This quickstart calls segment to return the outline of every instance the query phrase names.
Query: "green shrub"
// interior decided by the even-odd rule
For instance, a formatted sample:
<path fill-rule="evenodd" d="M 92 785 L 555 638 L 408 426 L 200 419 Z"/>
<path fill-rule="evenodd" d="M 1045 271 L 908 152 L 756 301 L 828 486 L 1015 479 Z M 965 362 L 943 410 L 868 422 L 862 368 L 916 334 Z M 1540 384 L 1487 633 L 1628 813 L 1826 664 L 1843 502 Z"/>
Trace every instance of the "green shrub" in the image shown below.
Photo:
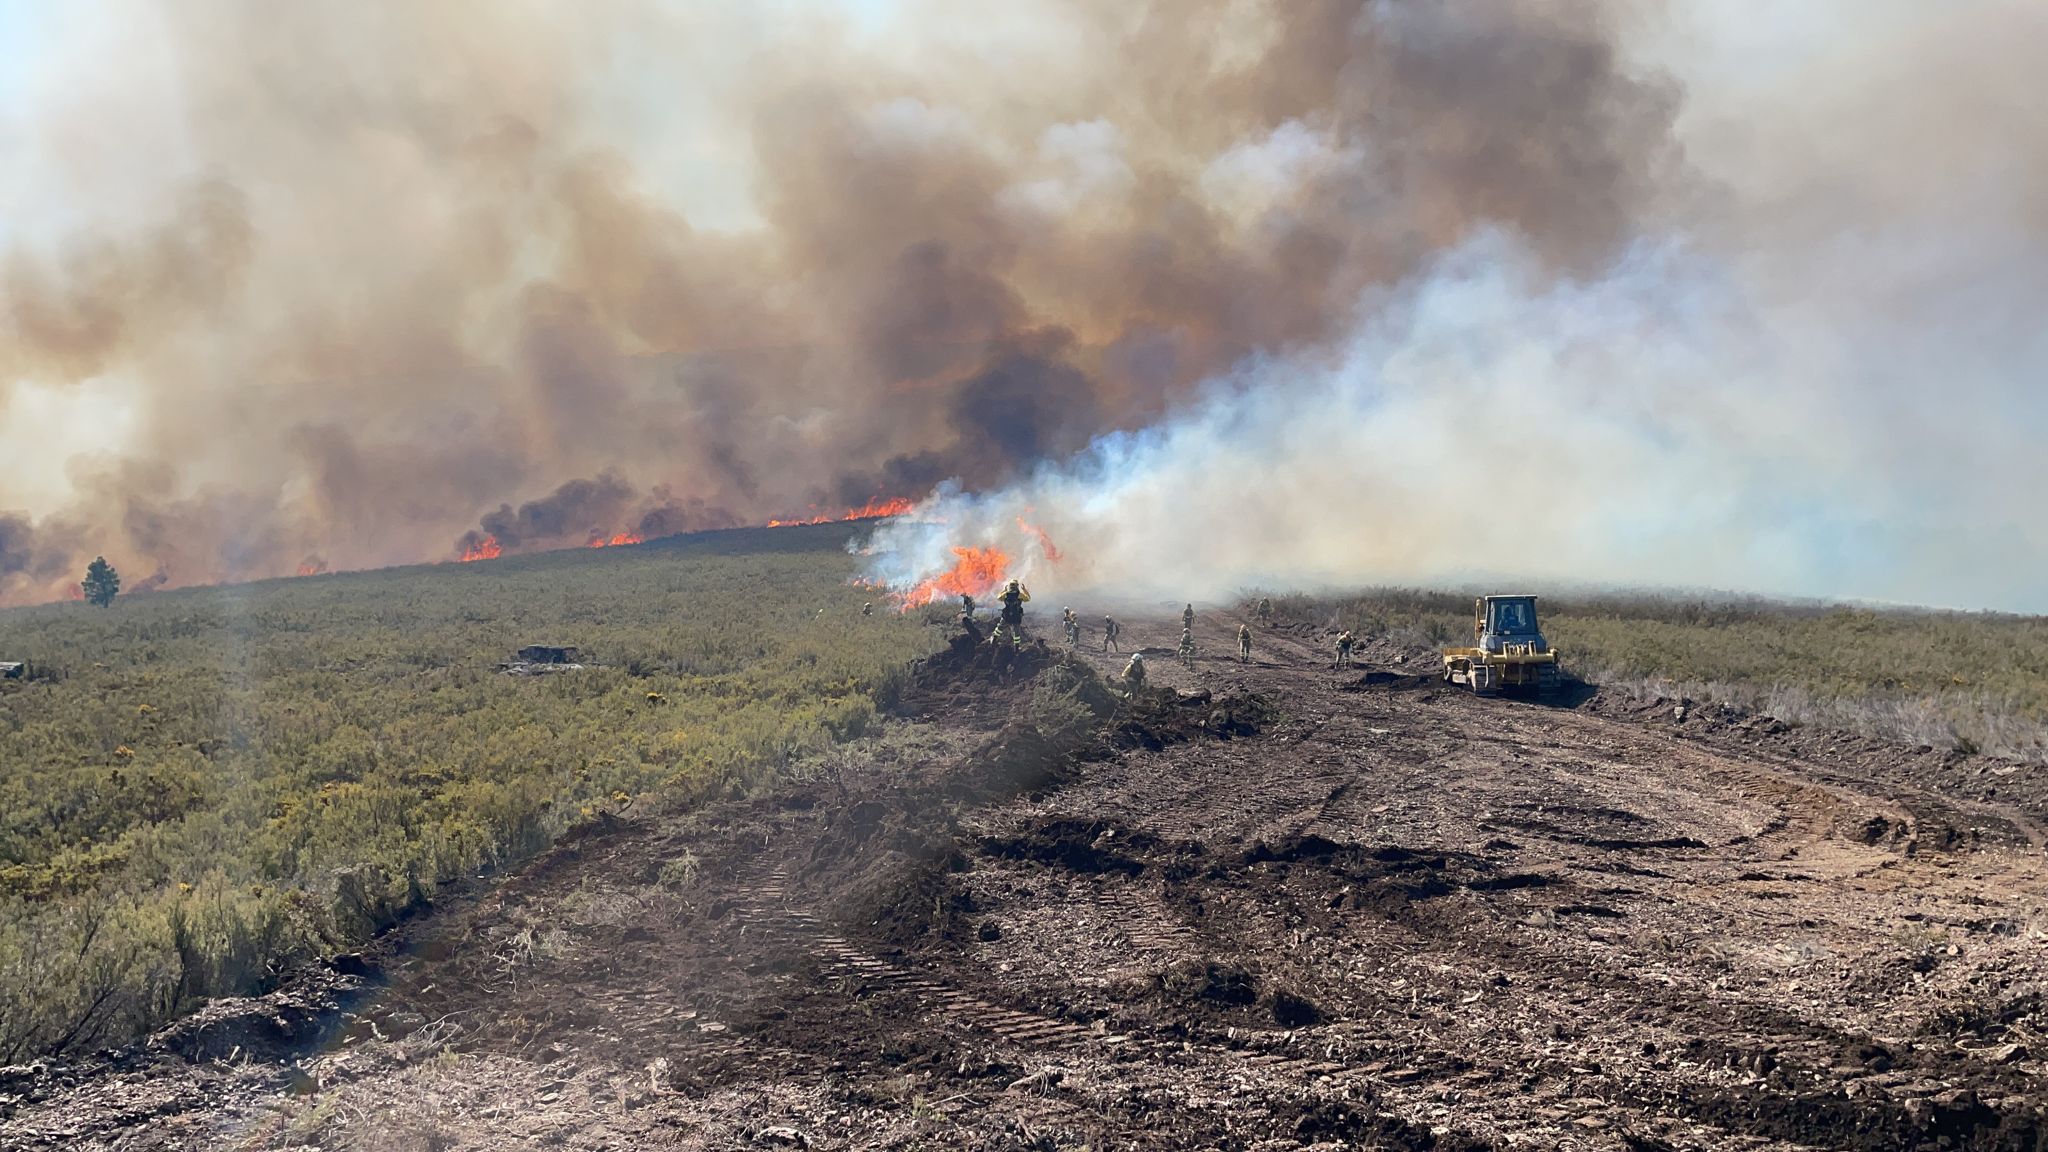
<path fill-rule="evenodd" d="M 638 546 L 126 596 L 104 611 L 73 604 L 0 612 L 0 658 L 28 658 L 50 675 L 0 691 L 0 1060 L 126 1039 L 209 996 L 257 990 L 291 960 L 353 945 L 450 880 L 517 865 L 572 825 L 652 791 L 679 800 L 763 786 L 795 758 L 868 734 L 878 722 L 873 692 L 935 643 L 920 614 L 859 613 L 875 592 L 853 586 L 843 527 L 710 534 Z M 579 645 L 589 668 L 550 676 L 506 676 L 498 666 L 529 642 Z"/>

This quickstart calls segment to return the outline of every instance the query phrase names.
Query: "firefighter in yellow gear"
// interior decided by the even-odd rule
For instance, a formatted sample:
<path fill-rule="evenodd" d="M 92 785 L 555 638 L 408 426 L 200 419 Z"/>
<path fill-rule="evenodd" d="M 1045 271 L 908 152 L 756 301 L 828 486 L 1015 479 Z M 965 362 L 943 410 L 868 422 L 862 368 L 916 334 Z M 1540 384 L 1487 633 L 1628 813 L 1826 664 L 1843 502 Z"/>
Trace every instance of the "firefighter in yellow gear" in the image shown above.
<path fill-rule="evenodd" d="M 1250 661 L 1252 643 L 1252 635 L 1248 625 L 1241 623 L 1237 638 L 1238 642 L 1239 658 L 1241 663 L 1246 663 Z"/>
<path fill-rule="evenodd" d="M 1030 600 L 1030 595 L 1018 579 L 1012 577 L 997 596 L 1000 606 L 998 638 L 1006 634 L 1011 642 L 1020 648 L 1023 644 L 1021 629 L 1024 613 L 1023 605 Z"/>

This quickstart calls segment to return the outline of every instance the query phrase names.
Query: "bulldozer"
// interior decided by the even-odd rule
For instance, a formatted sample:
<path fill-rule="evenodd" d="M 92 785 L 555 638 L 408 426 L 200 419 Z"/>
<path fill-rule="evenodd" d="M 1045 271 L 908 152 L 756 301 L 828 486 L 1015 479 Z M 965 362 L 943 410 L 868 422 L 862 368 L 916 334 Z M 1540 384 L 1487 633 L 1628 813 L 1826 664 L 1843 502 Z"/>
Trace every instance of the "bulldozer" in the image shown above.
<path fill-rule="evenodd" d="M 1492 595 L 1476 598 L 1474 609 L 1474 644 L 1469 647 L 1450 647 L 1443 650 L 1444 678 L 1449 683 L 1467 685 L 1475 695 L 1490 696 L 1505 688 L 1534 688 L 1540 696 L 1554 695 L 1562 684 L 1558 652 L 1546 642 L 1538 627 L 1535 595 Z"/>

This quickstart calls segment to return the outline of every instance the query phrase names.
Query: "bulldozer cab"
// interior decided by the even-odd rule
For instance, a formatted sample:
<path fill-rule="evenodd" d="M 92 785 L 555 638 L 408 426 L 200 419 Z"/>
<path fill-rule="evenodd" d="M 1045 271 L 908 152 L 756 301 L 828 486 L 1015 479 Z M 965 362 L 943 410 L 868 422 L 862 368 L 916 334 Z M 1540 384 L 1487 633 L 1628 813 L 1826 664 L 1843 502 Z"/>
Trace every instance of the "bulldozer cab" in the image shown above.
<path fill-rule="evenodd" d="M 1474 608 L 1474 643 L 1472 647 L 1448 647 L 1443 652 L 1445 681 L 1469 686 L 1476 695 L 1489 695 L 1506 688 L 1534 687 L 1539 695 L 1553 695 L 1562 683 L 1559 655 L 1540 633 L 1534 595 L 1498 595 L 1477 597 Z"/>
<path fill-rule="evenodd" d="M 1475 637 L 1486 647 L 1485 641 L 1491 638 L 1522 643 L 1538 639 L 1540 635 L 1537 622 L 1535 597 L 1531 595 L 1484 596 L 1475 601 Z"/>

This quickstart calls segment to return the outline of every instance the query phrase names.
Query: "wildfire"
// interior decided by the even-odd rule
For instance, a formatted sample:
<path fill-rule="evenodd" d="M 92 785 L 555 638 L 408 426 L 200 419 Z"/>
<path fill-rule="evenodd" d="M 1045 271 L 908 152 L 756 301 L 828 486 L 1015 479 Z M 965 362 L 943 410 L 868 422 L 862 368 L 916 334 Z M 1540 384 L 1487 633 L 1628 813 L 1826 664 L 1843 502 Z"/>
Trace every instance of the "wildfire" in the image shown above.
<path fill-rule="evenodd" d="M 600 534 L 592 534 L 586 545 L 591 548 L 598 548 L 639 544 L 644 542 L 644 538 L 640 534 L 629 532 L 622 532 L 607 538 Z"/>
<path fill-rule="evenodd" d="M 304 577 L 326 574 L 330 568 L 324 560 L 317 558 L 310 558 L 297 566 L 297 576 Z"/>
<path fill-rule="evenodd" d="M 502 553 L 502 549 L 495 536 L 486 536 L 480 540 L 466 547 L 459 559 L 464 563 L 498 558 Z"/>
<path fill-rule="evenodd" d="M 82 585 L 74 584 L 68 587 L 66 591 L 66 599 L 70 601 L 83 601 L 85 597 Z"/>
<path fill-rule="evenodd" d="M 858 508 L 844 510 L 835 514 L 817 514 L 814 507 L 812 516 L 785 519 L 777 518 L 768 520 L 766 527 L 779 527 L 821 524 L 846 521 L 892 517 L 910 512 L 915 506 L 913 501 L 903 498 L 885 500 L 875 499 Z"/>
<path fill-rule="evenodd" d="M 988 596 L 1000 585 L 1012 562 L 1007 554 L 994 547 L 980 548 L 970 546 L 951 548 L 956 560 L 953 568 L 921 582 L 902 595 L 902 605 L 905 609 L 930 603 L 942 597 L 973 596 L 979 598 Z"/>
<path fill-rule="evenodd" d="M 1055 564 L 1061 561 L 1062 553 L 1050 539 L 1044 529 L 1030 523 L 1019 517 L 1017 521 L 1019 529 L 1036 540 L 1046 560 Z"/>

